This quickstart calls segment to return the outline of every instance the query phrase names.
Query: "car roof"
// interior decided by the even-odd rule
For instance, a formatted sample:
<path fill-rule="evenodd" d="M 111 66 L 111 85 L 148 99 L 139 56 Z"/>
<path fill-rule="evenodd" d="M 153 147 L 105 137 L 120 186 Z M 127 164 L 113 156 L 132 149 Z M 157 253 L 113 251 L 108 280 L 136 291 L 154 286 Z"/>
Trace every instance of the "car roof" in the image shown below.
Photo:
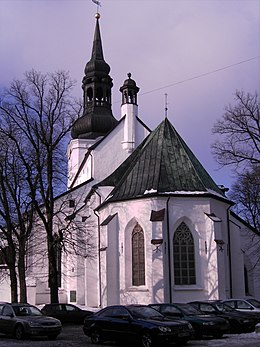
<path fill-rule="evenodd" d="M 9 305 L 14 306 L 33 306 L 33 305 L 26 303 L 8 303 Z"/>

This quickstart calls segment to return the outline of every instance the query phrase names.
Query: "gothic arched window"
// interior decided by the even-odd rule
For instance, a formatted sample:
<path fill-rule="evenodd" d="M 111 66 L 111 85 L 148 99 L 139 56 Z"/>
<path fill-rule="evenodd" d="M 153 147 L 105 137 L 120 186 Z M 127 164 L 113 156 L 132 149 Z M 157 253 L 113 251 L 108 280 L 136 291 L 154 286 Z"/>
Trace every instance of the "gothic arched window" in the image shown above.
<path fill-rule="evenodd" d="M 144 239 L 144 235 L 143 230 L 139 224 L 137 223 L 133 230 L 132 235 L 132 285 L 135 286 L 145 285 L 145 254 Z"/>
<path fill-rule="evenodd" d="M 173 243 L 174 265 L 174 281 L 176 285 L 189 285 L 196 284 L 195 262 L 194 243 L 193 237 L 189 229 L 183 221 L 176 230 L 174 234 Z"/>

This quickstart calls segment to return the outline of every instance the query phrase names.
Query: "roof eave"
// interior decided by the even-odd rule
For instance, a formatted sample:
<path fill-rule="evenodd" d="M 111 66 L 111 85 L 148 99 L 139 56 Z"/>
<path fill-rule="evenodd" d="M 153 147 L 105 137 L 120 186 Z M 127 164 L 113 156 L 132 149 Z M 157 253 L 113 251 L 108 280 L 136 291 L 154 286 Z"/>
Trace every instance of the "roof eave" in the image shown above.
<path fill-rule="evenodd" d="M 209 198 L 213 198 L 219 201 L 224 202 L 231 206 L 235 203 L 223 196 L 223 197 L 219 195 L 209 192 L 170 192 L 160 193 L 156 192 L 154 193 L 144 194 L 137 196 L 125 198 L 115 199 L 113 199 L 113 195 L 99 205 L 96 209 L 97 210 L 98 210 L 108 204 L 118 202 L 129 201 L 138 199 L 138 200 L 142 199 L 160 197 L 196 197 Z"/>

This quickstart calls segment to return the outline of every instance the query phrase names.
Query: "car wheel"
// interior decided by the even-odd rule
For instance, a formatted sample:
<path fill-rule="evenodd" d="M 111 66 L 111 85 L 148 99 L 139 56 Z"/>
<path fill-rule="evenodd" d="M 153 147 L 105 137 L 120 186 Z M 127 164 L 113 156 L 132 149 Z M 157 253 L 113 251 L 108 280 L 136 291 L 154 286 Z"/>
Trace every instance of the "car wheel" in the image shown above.
<path fill-rule="evenodd" d="M 94 344 L 102 344 L 103 340 L 102 335 L 100 331 L 96 329 L 97 330 L 94 330 L 91 334 L 91 342 Z"/>
<path fill-rule="evenodd" d="M 144 331 L 146 332 L 143 332 L 141 336 L 140 343 L 141 347 L 152 347 L 153 345 L 152 336 L 148 331 Z"/>
<path fill-rule="evenodd" d="M 203 335 L 201 332 L 196 331 L 194 335 L 195 335 L 195 339 L 202 339 Z"/>
<path fill-rule="evenodd" d="M 218 339 L 222 338 L 223 334 L 224 333 L 217 333 L 213 334 L 213 337 L 217 339 Z"/>
<path fill-rule="evenodd" d="M 48 340 L 56 340 L 57 336 L 59 335 L 57 334 L 50 334 L 52 335 L 48 335 Z"/>
<path fill-rule="evenodd" d="M 19 324 L 20 325 L 18 325 L 15 327 L 14 336 L 17 340 L 21 340 L 25 338 L 24 330 L 23 326 Z"/>

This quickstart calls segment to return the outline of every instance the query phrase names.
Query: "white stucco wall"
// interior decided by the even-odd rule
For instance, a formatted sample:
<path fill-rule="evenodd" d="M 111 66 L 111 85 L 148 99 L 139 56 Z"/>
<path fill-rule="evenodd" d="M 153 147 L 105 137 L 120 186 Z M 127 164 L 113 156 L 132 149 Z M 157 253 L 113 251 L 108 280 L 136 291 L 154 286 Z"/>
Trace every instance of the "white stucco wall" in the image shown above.
<path fill-rule="evenodd" d="M 94 183 L 102 180 L 108 176 L 131 154 L 132 150 L 140 144 L 149 133 L 147 129 L 135 118 L 132 126 L 134 128 L 132 142 L 126 136 L 127 128 L 128 130 L 129 117 L 124 117 L 111 133 L 109 133 L 88 155 L 86 160 L 84 155 L 87 153 L 88 149 L 95 141 L 91 140 L 77 139 L 72 140 L 68 146 L 67 154 L 69 159 L 68 167 L 69 173 L 68 187 L 72 188 L 71 184 L 77 172 L 79 173 L 76 180 L 73 184 L 73 188 L 93 177 Z M 130 141 L 131 151 L 125 141 Z M 84 165 L 80 168 L 82 161 L 84 161 Z"/>
<path fill-rule="evenodd" d="M 237 244 L 237 250 L 234 258 L 232 263 L 233 267 L 233 277 L 232 275 L 233 283 L 233 297 L 244 297 L 245 295 L 249 295 L 254 297 L 260 301 L 260 265 L 259 261 L 260 247 L 260 236 L 254 232 L 244 223 L 243 223 L 232 215 L 230 215 L 230 224 L 232 239 L 232 243 L 233 247 Z M 248 279 L 249 293 L 245 293 L 244 273 L 243 270 L 244 266 L 246 267 Z"/>
<path fill-rule="evenodd" d="M 163 222 L 150 222 L 151 210 L 157 211 L 165 208 L 167 213 L 167 198 L 149 198 L 111 204 L 101 210 L 101 219 L 105 219 L 109 215 L 117 214 L 118 226 L 114 225 L 111 232 L 118 233 L 118 239 L 114 245 L 113 252 L 119 254 L 118 268 L 120 285 L 120 297 L 117 302 L 126 303 L 145 303 L 169 301 L 187 302 L 192 299 L 217 299 L 224 295 L 226 288 L 225 277 L 226 268 L 225 252 L 219 250 L 215 241 L 215 232 L 219 227 L 225 234 L 227 218 L 223 218 L 218 227 L 205 213 L 218 212 L 222 217 L 226 216 L 226 203 L 212 203 L 211 198 L 192 197 L 171 197 L 168 202 L 169 214 L 168 213 L 169 227 L 167 227 L 167 214 Z M 181 222 L 185 222 L 192 234 L 194 239 L 196 263 L 196 285 L 184 286 L 174 285 L 174 274 L 172 252 L 172 244 L 174 232 Z M 145 236 L 146 274 L 146 286 L 132 287 L 131 282 L 131 233 L 137 221 L 143 229 Z M 156 247 L 151 244 L 151 240 L 161 234 L 163 239 L 163 244 L 155 251 Z M 168 254 L 168 244 L 170 249 L 170 261 Z M 107 277 L 111 271 L 107 268 Z M 221 275 L 221 286 L 218 282 Z M 109 247 L 113 247 L 112 243 Z"/>

